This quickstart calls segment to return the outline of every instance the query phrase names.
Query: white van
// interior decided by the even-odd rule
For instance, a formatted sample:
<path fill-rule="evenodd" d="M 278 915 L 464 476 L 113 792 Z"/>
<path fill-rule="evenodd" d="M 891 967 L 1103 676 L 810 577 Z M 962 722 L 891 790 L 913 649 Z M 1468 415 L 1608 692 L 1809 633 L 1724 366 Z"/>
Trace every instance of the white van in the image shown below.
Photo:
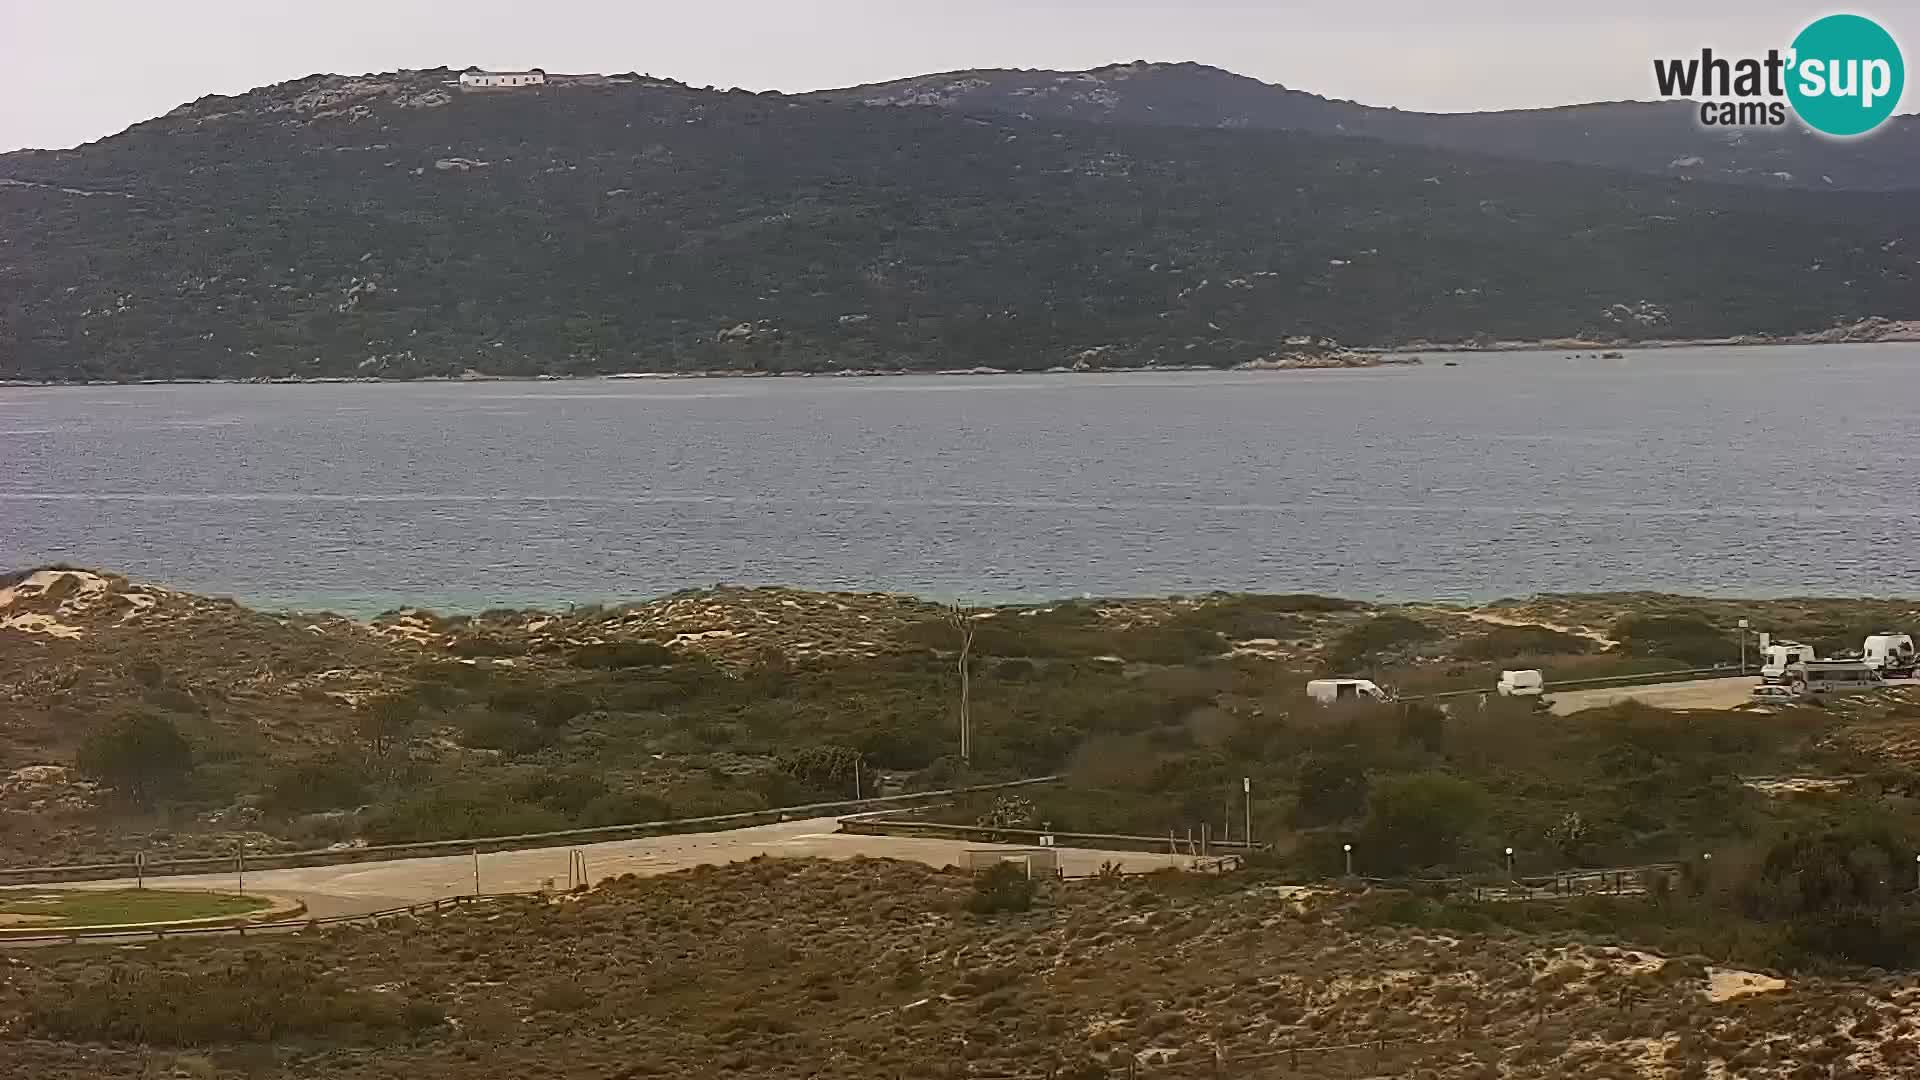
<path fill-rule="evenodd" d="M 1797 663 L 1789 667 L 1785 676 L 1785 683 L 1803 695 L 1816 696 L 1852 693 L 1879 689 L 1885 685 L 1880 670 L 1859 659 L 1846 660 L 1819 660 Z"/>
<path fill-rule="evenodd" d="M 1331 705 L 1339 702 L 1360 701 L 1376 701 L 1383 702 L 1391 700 L 1391 696 L 1371 680 L 1347 678 L 1310 680 L 1306 685 L 1306 692 L 1309 698 L 1323 705 Z"/>
<path fill-rule="evenodd" d="M 1916 658 L 1914 639 L 1908 634 L 1881 633 L 1868 636 L 1863 646 L 1862 655 L 1866 663 L 1880 670 L 1883 676 L 1895 678 L 1911 678 L 1920 662 Z"/>
<path fill-rule="evenodd" d="M 1760 670 L 1763 683 L 1770 685 L 1784 683 L 1789 668 L 1796 664 L 1812 662 L 1817 659 L 1815 650 L 1812 646 L 1790 641 L 1784 641 L 1768 645 L 1762 649 L 1763 665 Z"/>
<path fill-rule="evenodd" d="M 1542 672 L 1536 669 L 1524 669 L 1520 670 L 1503 670 L 1496 690 L 1501 696 L 1512 697 L 1539 697 L 1544 691 L 1544 678 Z"/>

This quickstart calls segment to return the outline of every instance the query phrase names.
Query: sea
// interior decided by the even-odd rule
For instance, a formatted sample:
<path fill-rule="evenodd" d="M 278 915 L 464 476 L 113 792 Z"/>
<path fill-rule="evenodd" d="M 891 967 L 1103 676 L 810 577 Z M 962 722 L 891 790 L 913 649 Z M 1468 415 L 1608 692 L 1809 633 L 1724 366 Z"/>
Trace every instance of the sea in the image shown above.
<path fill-rule="evenodd" d="M 1312 592 L 1381 600 L 1476 601 L 1546 592 L 1640 589 L 1724 596 L 1920 596 L 1919 344 L 1428 354 L 1418 366 L 1309 371 L 0 388 L 0 569 L 66 562 L 262 606 L 366 615 L 405 605 L 456 611 L 643 599 L 721 583 L 909 593 L 979 603 L 1234 590 Z"/>

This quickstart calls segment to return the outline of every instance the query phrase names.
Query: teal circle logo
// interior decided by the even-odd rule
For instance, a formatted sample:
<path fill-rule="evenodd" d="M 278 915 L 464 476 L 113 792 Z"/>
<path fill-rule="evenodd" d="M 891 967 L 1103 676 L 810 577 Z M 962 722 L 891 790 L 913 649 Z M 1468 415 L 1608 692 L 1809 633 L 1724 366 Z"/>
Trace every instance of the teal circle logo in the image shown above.
<path fill-rule="evenodd" d="M 1834 136 L 1855 136 L 1871 131 L 1891 115 L 1904 93 L 1904 63 L 1898 46 L 1890 34 L 1875 21 L 1858 15 L 1842 14 L 1824 17 L 1805 27 L 1793 41 L 1788 97 L 1801 120 L 1818 131 Z"/>

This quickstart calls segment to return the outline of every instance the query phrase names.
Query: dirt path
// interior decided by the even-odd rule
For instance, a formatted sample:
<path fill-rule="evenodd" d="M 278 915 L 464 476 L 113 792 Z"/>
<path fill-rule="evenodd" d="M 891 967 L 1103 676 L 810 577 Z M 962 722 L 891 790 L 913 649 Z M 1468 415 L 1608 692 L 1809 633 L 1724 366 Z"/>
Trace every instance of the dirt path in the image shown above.
<path fill-rule="evenodd" d="M 1479 611 L 1472 611 L 1441 608 L 1419 608 L 1415 610 L 1432 614 L 1458 617 L 1485 624 L 1516 628 L 1536 627 L 1594 641 L 1604 648 L 1614 648 L 1618 642 L 1592 630 L 1536 620 L 1515 618 Z"/>

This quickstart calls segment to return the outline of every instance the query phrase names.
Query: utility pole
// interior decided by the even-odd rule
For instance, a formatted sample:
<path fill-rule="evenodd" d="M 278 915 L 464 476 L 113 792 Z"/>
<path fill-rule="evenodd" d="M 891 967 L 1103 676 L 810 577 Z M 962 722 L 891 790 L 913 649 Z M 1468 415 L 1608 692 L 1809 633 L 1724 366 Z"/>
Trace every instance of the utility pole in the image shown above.
<path fill-rule="evenodd" d="M 1738 622 L 1738 627 L 1740 643 L 1740 671 L 1743 676 L 1747 669 L 1747 657 L 1746 650 L 1748 630 L 1750 624 L 1748 618 L 1740 618 Z"/>
<path fill-rule="evenodd" d="M 1243 841 L 1250 853 L 1252 847 L 1252 839 L 1251 810 L 1252 806 L 1250 777 L 1243 777 L 1243 789 L 1245 818 L 1244 823 Z"/>
<path fill-rule="evenodd" d="M 855 798 L 858 802 L 862 797 L 861 766 L 861 760 L 857 755 L 854 764 Z"/>
<path fill-rule="evenodd" d="M 477 847 L 472 850 L 472 854 L 474 877 L 474 895 L 476 899 L 481 895 L 480 874 L 480 865 L 479 852 Z"/>
<path fill-rule="evenodd" d="M 947 615 L 949 623 L 955 628 L 960 640 L 958 667 L 960 683 L 960 755 L 963 764 L 970 766 L 973 748 L 970 709 L 970 654 L 974 641 L 976 630 L 971 611 L 956 603 L 950 606 Z"/>

